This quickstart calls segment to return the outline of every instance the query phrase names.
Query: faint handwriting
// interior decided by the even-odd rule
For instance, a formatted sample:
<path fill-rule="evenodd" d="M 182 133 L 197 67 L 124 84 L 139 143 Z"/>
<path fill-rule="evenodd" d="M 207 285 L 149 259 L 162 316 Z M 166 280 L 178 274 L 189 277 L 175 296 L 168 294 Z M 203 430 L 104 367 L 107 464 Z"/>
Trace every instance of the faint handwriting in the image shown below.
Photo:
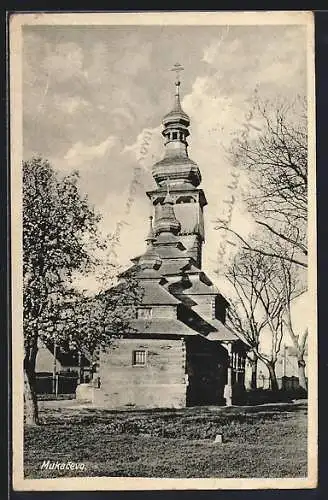
<path fill-rule="evenodd" d="M 237 246 L 236 244 L 230 241 L 227 236 L 228 231 L 226 230 L 230 229 L 233 211 L 236 199 L 234 194 L 238 188 L 240 177 L 240 171 L 235 170 L 237 163 L 233 161 L 233 166 L 234 168 L 232 172 L 230 181 L 227 187 L 230 191 L 229 198 L 222 201 L 227 207 L 223 218 L 218 218 L 213 222 L 217 225 L 213 228 L 216 230 L 223 229 L 222 239 L 219 245 L 216 262 L 217 268 L 214 272 L 218 274 L 222 273 L 219 267 L 223 260 L 226 254 L 227 245 Z M 240 135 L 240 139 L 245 142 L 248 140 L 250 133 L 250 129 L 260 131 L 260 129 L 250 121 L 253 119 L 254 114 L 252 109 L 250 109 L 245 116 L 245 122 L 242 123 L 242 129 Z"/>
<path fill-rule="evenodd" d="M 116 250 L 115 250 L 120 243 L 120 237 L 123 225 L 128 225 L 128 222 L 126 220 L 131 211 L 132 206 L 135 200 L 135 195 L 137 191 L 138 186 L 141 185 L 141 174 L 144 167 L 144 162 L 149 151 L 150 146 L 152 137 L 152 132 L 149 130 L 145 130 L 142 139 L 139 158 L 137 159 L 138 163 L 133 170 L 133 176 L 129 187 L 129 191 L 127 200 L 125 206 L 124 215 L 125 217 L 119 220 L 116 224 L 115 229 L 111 236 L 111 241 L 109 247 L 109 254 L 113 255 L 115 258 L 117 257 Z"/>

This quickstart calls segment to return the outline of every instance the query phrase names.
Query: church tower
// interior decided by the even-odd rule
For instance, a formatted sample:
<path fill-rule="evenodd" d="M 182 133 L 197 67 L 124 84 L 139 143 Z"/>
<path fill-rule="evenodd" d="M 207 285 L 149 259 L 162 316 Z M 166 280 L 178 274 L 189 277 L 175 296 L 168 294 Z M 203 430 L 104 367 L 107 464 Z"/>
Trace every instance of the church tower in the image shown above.
<path fill-rule="evenodd" d="M 183 68 L 177 64 L 173 69 L 177 72 L 173 109 L 163 117 L 164 157 L 153 166 L 152 172 L 157 188 L 147 193 L 154 208 L 154 215 L 150 219 L 145 251 L 142 255 L 132 258 L 132 265 L 119 276 L 122 281 L 132 276 L 136 283 L 139 294 L 123 335 L 109 346 L 108 350 L 100 353 L 99 370 L 94 378 L 98 382 L 92 394 L 93 401 L 108 408 L 177 408 L 202 404 L 231 404 L 233 400 L 232 386 L 236 384 L 242 388 L 244 381 L 245 346 L 233 331 L 224 324 L 228 302 L 202 269 L 202 250 L 204 239 L 203 209 L 207 203 L 203 190 L 199 188 L 201 176 L 198 166 L 188 155 L 188 142 L 190 119 L 181 107 L 179 73 Z"/>
<path fill-rule="evenodd" d="M 193 258 L 200 269 L 202 265 L 202 246 L 204 242 L 204 232 L 203 209 L 207 202 L 203 190 L 198 188 L 201 181 L 201 173 L 196 163 L 189 158 L 187 137 L 189 136 L 190 117 L 182 110 L 180 99 L 180 73 L 183 68 L 180 64 L 176 64 L 173 69 L 176 73 L 174 102 L 173 109 L 163 117 L 163 132 L 165 152 L 163 159 L 154 164 L 152 172 L 158 188 L 147 193 L 154 207 L 155 218 L 154 223 L 155 230 L 163 216 L 163 212 L 168 210 L 166 201 L 168 188 L 170 195 L 170 202 L 173 206 L 175 216 L 179 225 L 179 239 L 186 250 L 185 255 Z"/>

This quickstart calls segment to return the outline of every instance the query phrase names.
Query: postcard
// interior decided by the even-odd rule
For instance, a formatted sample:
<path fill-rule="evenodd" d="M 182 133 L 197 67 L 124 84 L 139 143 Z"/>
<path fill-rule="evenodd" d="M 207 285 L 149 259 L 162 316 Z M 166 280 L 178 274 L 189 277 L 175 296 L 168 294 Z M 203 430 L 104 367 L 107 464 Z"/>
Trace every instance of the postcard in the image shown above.
<path fill-rule="evenodd" d="M 315 151 L 314 24 L 312 12 L 248 12 L 12 13 L 9 20 L 12 285 L 12 386 L 13 488 L 18 491 L 284 489 L 315 488 L 317 484 L 316 182 Z"/>

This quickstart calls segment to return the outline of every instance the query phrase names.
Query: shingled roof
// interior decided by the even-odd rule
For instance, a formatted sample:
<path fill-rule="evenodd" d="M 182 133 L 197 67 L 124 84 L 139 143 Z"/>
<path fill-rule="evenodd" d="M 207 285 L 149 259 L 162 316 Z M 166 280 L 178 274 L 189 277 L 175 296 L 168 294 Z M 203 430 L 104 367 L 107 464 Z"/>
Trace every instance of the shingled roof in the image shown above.
<path fill-rule="evenodd" d="M 207 320 L 207 321 L 215 330 L 209 333 L 206 337 L 208 340 L 215 341 L 219 340 L 220 341 L 236 341 L 241 339 L 229 328 L 220 321 L 221 320 L 215 319 L 209 319 L 211 320 Z"/>
<path fill-rule="evenodd" d="M 191 328 L 196 331 L 202 336 L 206 337 L 207 340 L 216 341 L 214 340 L 225 341 L 235 341 L 240 340 L 238 336 L 231 330 L 224 325 L 220 320 L 216 319 L 206 318 L 201 316 L 195 311 L 189 307 L 181 304 L 180 308 L 179 319 L 189 326 Z"/>
<path fill-rule="evenodd" d="M 181 302 L 176 298 L 157 282 L 153 281 L 143 280 L 140 284 L 143 293 L 142 294 L 141 305 L 176 305 Z"/>
<path fill-rule="evenodd" d="M 177 335 L 182 337 L 189 336 L 199 336 L 209 341 L 229 341 L 234 342 L 240 340 L 238 336 L 218 320 L 215 320 L 215 324 L 209 325 L 209 329 L 214 328 L 211 332 L 206 334 L 205 331 L 201 332 L 196 330 L 190 325 L 185 324 L 184 322 L 176 319 L 164 318 L 155 318 L 153 319 L 135 319 L 131 320 L 131 329 L 133 333 L 141 334 Z"/>
<path fill-rule="evenodd" d="M 186 257 L 185 252 L 185 250 L 183 250 L 177 246 L 169 245 L 171 246 L 161 245 L 157 245 L 157 243 L 155 247 L 157 252 L 162 259 L 182 259 Z"/>
<path fill-rule="evenodd" d="M 145 268 L 141 265 L 137 264 L 134 264 L 124 271 L 118 276 L 121 278 L 127 278 L 131 276 L 131 277 L 139 279 L 150 279 L 159 280 L 162 276 L 162 272 L 161 274 L 160 269 L 155 269 Z"/>
<path fill-rule="evenodd" d="M 180 279 L 181 271 L 188 274 L 192 272 L 200 272 L 200 270 L 195 266 L 191 257 L 185 257 L 177 259 L 167 259 L 163 260 L 162 265 L 160 269 L 161 274 L 165 276 L 173 275 L 177 275 L 177 279 Z"/>
<path fill-rule="evenodd" d="M 164 318 L 155 318 L 153 319 L 137 319 L 131 320 L 131 328 L 137 333 L 141 334 L 141 333 L 169 335 L 190 336 L 195 336 L 199 333 L 188 326 L 184 323 L 176 319 Z"/>
<path fill-rule="evenodd" d="M 202 281 L 200 279 L 195 282 L 190 280 L 190 287 L 186 287 L 186 289 L 182 290 L 180 293 L 184 295 L 216 295 L 218 294 L 218 290 L 215 285 L 211 284 L 207 284 Z"/>

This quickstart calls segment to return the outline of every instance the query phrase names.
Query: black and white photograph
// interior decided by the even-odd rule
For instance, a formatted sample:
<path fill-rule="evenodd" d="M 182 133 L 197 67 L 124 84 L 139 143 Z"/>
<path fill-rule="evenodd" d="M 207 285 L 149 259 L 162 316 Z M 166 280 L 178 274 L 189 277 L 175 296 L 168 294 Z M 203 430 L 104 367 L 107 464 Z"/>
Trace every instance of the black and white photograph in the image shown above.
<path fill-rule="evenodd" d="M 10 19 L 11 232 L 12 250 L 12 373 L 13 484 L 14 490 L 98 490 L 315 488 L 317 477 L 316 193 L 314 91 L 314 24 L 311 12 L 272 12 L 16 13 Z"/>

